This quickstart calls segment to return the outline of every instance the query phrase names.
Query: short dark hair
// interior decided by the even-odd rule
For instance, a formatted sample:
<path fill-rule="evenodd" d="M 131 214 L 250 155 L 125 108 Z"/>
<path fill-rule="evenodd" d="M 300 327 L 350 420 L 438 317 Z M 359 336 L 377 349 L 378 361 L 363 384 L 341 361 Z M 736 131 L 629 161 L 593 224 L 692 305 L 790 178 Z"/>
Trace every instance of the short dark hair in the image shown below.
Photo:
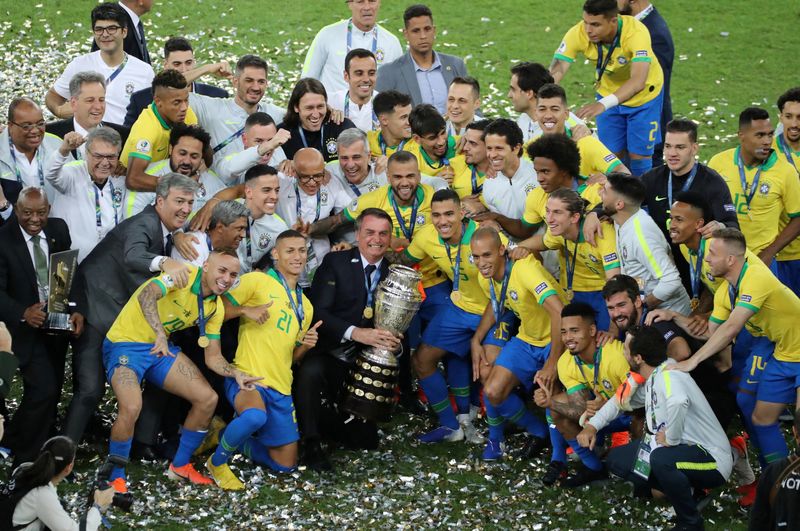
<path fill-rule="evenodd" d="M 507 143 L 511 147 L 520 146 L 518 152 L 518 156 L 522 156 L 522 146 L 524 139 L 522 131 L 515 121 L 507 118 L 497 118 L 487 125 L 484 131 L 483 137 L 484 141 L 488 135 L 495 135 L 504 137 Z"/>
<path fill-rule="evenodd" d="M 566 317 L 581 317 L 588 322 L 595 324 L 596 322 L 597 313 L 593 307 L 589 304 L 584 302 L 571 302 L 562 308 L 561 317 L 562 319 Z"/>
<path fill-rule="evenodd" d="M 152 86 L 153 95 L 159 87 L 173 89 L 186 89 L 189 85 L 183 74 L 173 69 L 161 70 L 153 79 Z"/>
<path fill-rule="evenodd" d="M 252 180 L 260 177 L 264 175 L 273 175 L 277 176 L 278 172 L 275 168 L 267 164 L 260 163 L 253 166 L 246 171 L 244 176 L 244 180 L 245 184 Z"/>
<path fill-rule="evenodd" d="M 687 204 L 700 211 L 705 224 L 711 221 L 715 221 L 713 212 L 704 194 L 690 190 L 683 192 L 679 192 L 674 199 L 675 202 L 681 202 Z"/>
<path fill-rule="evenodd" d="M 407 163 L 413 161 L 418 163 L 416 156 L 412 153 L 407 151 L 401 150 L 394 153 L 389 157 L 387 163 L 387 167 L 393 163 Z"/>
<path fill-rule="evenodd" d="M 354 48 L 348 52 L 345 58 L 344 67 L 345 72 L 349 72 L 351 60 L 354 58 L 371 58 L 375 61 L 377 67 L 377 60 L 374 53 L 369 50 L 362 48 Z"/>
<path fill-rule="evenodd" d="M 494 227 L 486 226 L 478 227 L 473 233 L 470 242 L 475 241 L 479 239 L 488 238 L 499 248 L 503 243 L 499 233 Z"/>
<path fill-rule="evenodd" d="M 738 250 L 740 254 L 744 254 L 746 251 L 746 237 L 740 230 L 732 227 L 724 227 L 719 229 L 714 230 L 712 234 L 712 238 L 722 240 L 728 245 L 732 244 L 734 248 Z"/>
<path fill-rule="evenodd" d="M 575 191 L 570 188 L 559 188 L 550 192 L 548 199 L 556 199 L 561 201 L 565 204 L 568 211 L 572 214 L 577 213 L 583 216 L 587 207 L 588 202 Z"/>
<path fill-rule="evenodd" d="M 646 190 L 640 179 L 637 177 L 618 172 L 612 172 L 607 175 L 607 181 L 611 186 L 614 191 L 622 195 L 637 205 L 641 205 L 646 200 Z"/>
<path fill-rule="evenodd" d="M 411 19 L 419 17 L 426 16 L 430 18 L 433 23 L 433 17 L 432 12 L 428 6 L 421 4 L 415 4 L 406 8 L 403 15 L 404 27 L 408 27 L 408 24 Z"/>
<path fill-rule="evenodd" d="M 303 234 L 296 230 L 292 229 L 287 229 L 278 235 L 275 241 L 275 247 L 281 241 L 285 239 L 294 238 L 301 238 L 306 241 L 306 237 Z"/>
<path fill-rule="evenodd" d="M 251 54 L 246 54 L 239 59 L 236 64 L 235 73 L 237 77 L 242 74 L 242 73 L 246 67 L 262 69 L 268 74 L 268 65 L 266 61 L 257 55 Z"/>
<path fill-rule="evenodd" d="M 432 134 L 439 134 L 442 130 L 446 129 L 446 122 L 437 109 L 432 104 L 420 104 L 413 108 L 409 117 L 409 123 L 413 134 L 423 137 Z"/>
<path fill-rule="evenodd" d="M 38 107 L 38 105 L 32 98 L 25 96 L 21 96 L 13 99 L 10 103 L 8 109 L 7 121 L 10 122 L 15 121 L 15 113 L 17 108 L 21 106 L 31 106 Z"/>
<path fill-rule="evenodd" d="M 651 367 L 657 367 L 667 360 L 667 344 L 662 333 L 652 326 L 634 326 L 627 331 L 627 334 L 632 336 L 629 346 L 631 356 L 641 356 L 644 362 Z"/>
<path fill-rule="evenodd" d="M 542 157 L 552 160 L 561 170 L 566 171 L 573 177 L 578 177 L 580 174 L 580 167 L 581 157 L 579 149 L 575 141 L 563 134 L 551 134 L 547 135 L 543 135 L 527 146 L 527 153 L 532 162 L 535 157 Z"/>
<path fill-rule="evenodd" d="M 259 111 L 249 115 L 245 122 L 245 130 L 249 130 L 252 126 L 256 125 L 265 126 L 271 125 L 275 125 L 275 122 L 272 116 L 267 113 Z"/>
<path fill-rule="evenodd" d="M 779 112 L 783 112 L 783 109 L 786 103 L 791 102 L 796 102 L 800 103 L 800 87 L 795 87 L 790 89 L 785 92 L 779 97 L 777 101 L 777 105 Z"/>
<path fill-rule="evenodd" d="M 432 197 L 431 203 L 436 203 L 448 201 L 453 201 L 456 205 L 460 205 L 461 203 L 460 197 L 458 195 L 455 191 L 449 188 L 442 188 L 444 189 L 437 190 Z"/>
<path fill-rule="evenodd" d="M 488 125 L 493 120 L 487 119 L 482 119 L 480 120 L 476 120 L 466 125 L 465 130 L 475 130 L 480 131 L 483 133 Z"/>
<path fill-rule="evenodd" d="M 287 111 L 284 117 L 284 125 L 291 127 L 296 127 L 300 125 L 300 120 L 299 113 L 295 110 L 295 106 L 299 106 L 300 99 L 307 94 L 315 94 L 322 95 L 325 99 L 327 103 L 328 96 L 326 90 L 323 84 L 315 78 L 302 78 L 297 83 L 293 89 L 287 104 Z M 323 120 L 325 123 L 330 117 L 329 110 Z"/>
<path fill-rule="evenodd" d="M 517 76 L 517 83 L 520 89 L 524 91 L 532 91 L 536 96 L 542 86 L 546 84 L 550 84 L 554 83 L 554 79 L 547 68 L 541 64 L 530 62 L 523 62 L 516 65 L 511 68 L 511 74 Z"/>
<path fill-rule="evenodd" d="M 667 123 L 666 128 L 666 133 L 688 133 L 690 141 L 693 143 L 697 143 L 698 129 L 697 124 L 691 120 L 682 118 L 676 118 Z"/>
<path fill-rule="evenodd" d="M 108 2 L 97 5 L 91 10 L 91 26 L 93 29 L 97 21 L 102 20 L 113 20 L 123 29 L 128 29 L 127 24 L 127 15 L 123 8 L 117 3 Z"/>
<path fill-rule="evenodd" d="M 480 85 L 477 79 L 470 76 L 461 76 L 453 78 L 451 85 L 456 84 L 468 85 L 472 88 L 473 95 L 476 99 L 480 97 Z"/>
<path fill-rule="evenodd" d="M 172 52 L 181 51 L 186 51 L 193 52 L 193 49 L 190 43 L 186 38 L 182 37 L 171 37 L 165 42 L 164 47 L 164 58 L 166 59 Z"/>
<path fill-rule="evenodd" d="M 373 109 L 377 117 L 387 114 L 392 114 L 397 106 L 404 106 L 412 105 L 412 100 L 409 95 L 393 90 L 389 90 L 378 93 L 372 100 Z"/>
<path fill-rule="evenodd" d="M 566 92 L 563 87 L 554 83 L 548 83 L 541 86 L 537 94 L 537 99 L 559 98 L 566 106 L 567 100 Z"/>
<path fill-rule="evenodd" d="M 639 298 L 641 292 L 637 281 L 632 277 L 622 274 L 617 274 L 607 281 L 602 290 L 602 295 L 605 300 L 609 300 L 612 296 L 623 292 L 627 294 L 632 301 L 634 301 Z"/>
<path fill-rule="evenodd" d="M 766 110 L 759 107 L 750 106 L 744 109 L 739 116 L 739 129 L 749 128 L 752 124 L 753 121 L 760 120 L 769 120 L 770 118 L 769 114 Z"/>
<path fill-rule="evenodd" d="M 170 146 L 175 146 L 182 137 L 191 137 L 201 142 L 203 153 L 210 149 L 211 139 L 210 135 L 200 125 L 189 125 L 180 123 L 175 125 L 174 125 L 170 133 L 169 142 Z"/>
<path fill-rule="evenodd" d="M 602 15 L 607 18 L 611 18 L 617 15 L 619 10 L 616 0 L 586 0 L 583 6 L 583 11 L 588 14 L 593 16 Z"/>
<path fill-rule="evenodd" d="M 369 217 L 373 217 L 388 221 L 390 228 L 393 227 L 393 223 L 392 219 L 387 212 L 382 209 L 370 207 L 363 210 L 358 216 L 355 221 L 356 232 L 359 230 L 365 218 Z"/>

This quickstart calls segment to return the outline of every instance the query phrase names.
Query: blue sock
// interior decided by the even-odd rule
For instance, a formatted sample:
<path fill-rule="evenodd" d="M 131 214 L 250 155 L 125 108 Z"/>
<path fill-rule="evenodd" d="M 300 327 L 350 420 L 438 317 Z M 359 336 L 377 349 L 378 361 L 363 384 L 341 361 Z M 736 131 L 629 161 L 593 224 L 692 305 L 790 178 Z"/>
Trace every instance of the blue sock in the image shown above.
<path fill-rule="evenodd" d="M 481 398 L 480 394 L 482 385 L 481 387 L 481 381 L 471 382 L 470 389 L 470 405 L 480 409 L 481 405 Z"/>
<path fill-rule="evenodd" d="M 202 443 L 207 433 L 207 430 L 199 431 L 192 431 L 182 426 L 179 445 L 172 463 L 175 468 L 179 468 L 188 464 L 194 452 Z"/>
<path fill-rule="evenodd" d="M 634 176 L 640 176 L 648 171 L 652 168 L 652 158 L 638 159 L 634 159 L 632 158 L 628 167 Z"/>
<path fill-rule="evenodd" d="M 504 427 L 505 421 L 494 406 L 487 400 L 485 403 L 486 413 L 486 419 L 488 424 L 489 440 L 495 442 L 504 442 Z"/>
<path fill-rule="evenodd" d="M 447 380 L 450 391 L 454 397 L 458 414 L 464 414 L 469 413 L 470 407 L 470 380 L 472 369 L 471 360 L 451 355 L 447 359 Z"/>
<path fill-rule="evenodd" d="M 556 461 L 563 463 L 566 463 L 567 458 L 566 453 L 566 449 L 567 443 L 562 434 L 557 429 L 550 416 L 549 409 L 546 410 L 548 422 L 548 428 L 552 447 L 551 462 Z"/>
<path fill-rule="evenodd" d="M 255 463 L 267 467 L 276 472 L 283 473 L 293 472 L 297 466 L 287 467 L 281 465 L 274 461 L 269 454 L 269 449 L 253 437 L 251 437 L 244 441 L 242 447 L 243 453 Z"/>
<path fill-rule="evenodd" d="M 603 465 L 601 461 L 595 453 L 587 448 L 581 446 L 576 439 L 566 441 L 573 450 L 575 454 L 579 456 L 583 464 L 588 468 L 594 471 L 598 471 L 602 469 Z"/>
<path fill-rule="evenodd" d="M 227 462 L 230 456 L 242 445 L 244 441 L 263 426 L 267 419 L 266 411 L 255 408 L 249 408 L 240 414 L 228 424 L 211 459 L 212 465 L 219 466 Z"/>
<path fill-rule="evenodd" d="M 754 431 L 757 435 L 760 452 L 767 463 L 770 463 L 788 456 L 788 448 L 784 437 L 781 432 L 779 424 L 777 422 L 767 426 L 753 425 Z"/>
<path fill-rule="evenodd" d="M 497 410 L 506 420 L 517 424 L 522 427 L 530 434 L 538 437 L 545 438 L 548 432 L 546 424 L 539 419 L 528 410 L 520 397 L 512 392 L 502 403 L 497 406 Z"/>
<path fill-rule="evenodd" d="M 756 396 L 750 393 L 744 392 L 740 390 L 736 395 L 736 400 L 741 412 L 742 421 L 747 432 L 750 436 L 750 440 L 754 447 L 759 450 L 757 454 L 762 470 L 767 467 L 767 462 L 761 449 L 757 433 L 752 422 L 752 414 L 755 408 Z"/>
<path fill-rule="evenodd" d="M 439 419 L 441 425 L 455 430 L 459 428 L 459 425 L 449 399 L 447 384 L 442 374 L 438 370 L 429 376 L 418 381 L 423 390 L 428 400 L 428 402 L 436 413 Z"/>
<path fill-rule="evenodd" d="M 129 456 L 132 443 L 132 437 L 124 441 L 118 441 L 110 440 L 109 445 L 109 454 L 125 458 L 127 460 Z M 112 481 L 120 477 L 127 480 L 124 467 L 116 467 L 111 471 L 110 480 Z"/>

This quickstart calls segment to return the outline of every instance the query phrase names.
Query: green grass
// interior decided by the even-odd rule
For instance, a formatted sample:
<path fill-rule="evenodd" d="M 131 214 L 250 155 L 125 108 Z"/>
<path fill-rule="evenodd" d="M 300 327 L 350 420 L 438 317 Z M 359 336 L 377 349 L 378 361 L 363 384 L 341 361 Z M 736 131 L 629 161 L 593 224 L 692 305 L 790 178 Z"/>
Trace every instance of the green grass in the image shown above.
<path fill-rule="evenodd" d="M 411 442 L 412 434 L 424 428 L 422 421 L 401 415 L 387 428 L 387 440 L 379 453 L 336 452 L 333 459 L 338 473 L 321 476 L 305 471 L 279 478 L 238 460 L 238 468 L 251 487 L 245 494 L 228 494 L 209 489 L 181 489 L 165 483 L 160 465 L 133 465 L 130 471 L 138 504 L 133 516 L 111 515 L 120 528 L 176 529 L 183 528 L 403 528 L 462 527 L 467 528 L 594 529 L 668 527 L 662 505 L 630 501 L 625 487 L 616 483 L 602 489 L 569 492 L 544 488 L 538 480 L 544 463 L 510 461 L 488 467 L 476 459 L 480 450 L 462 445 L 423 447 Z M 676 47 L 672 95 L 674 112 L 701 122 L 702 160 L 731 145 L 739 110 L 755 102 L 775 113 L 776 96 L 798 83 L 795 35 L 800 16 L 800 6 L 789 0 L 774 0 L 761 6 L 746 0 L 719 2 L 673 1 L 657 3 L 671 27 Z M 199 61 L 234 60 L 244 52 L 259 53 L 272 64 L 270 96 L 277 102 L 285 102 L 316 29 L 345 16 L 343 1 L 305 0 L 289 4 L 272 0 L 185 0 L 155 1 L 152 13 L 145 18 L 153 57 L 160 58 L 159 47 L 169 35 L 185 35 L 194 41 Z M 511 111 L 506 96 L 509 66 L 522 59 L 548 63 L 564 32 L 579 19 L 581 1 L 510 0 L 461 2 L 441 0 L 432 3 L 439 31 L 438 50 L 466 57 L 470 73 L 481 81 L 486 115 L 509 115 Z M 27 94 L 43 102 L 44 94 L 72 56 L 89 51 L 89 12 L 95 2 L 84 0 L 41 0 L 37 2 L 0 2 L 0 111 L 14 96 Z M 744 529 L 745 518 L 736 506 L 733 489 L 726 489 L 705 512 L 709 529 Z M 71 509 L 76 510 L 105 446 L 84 446 L 79 453 L 79 485 L 64 485 Z M 576 64 L 564 80 L 573 107 L 591 98 L 593 65 Z M 405 2 L 385 2 L 381 14 L 385 26 L 399 34 Z"/>

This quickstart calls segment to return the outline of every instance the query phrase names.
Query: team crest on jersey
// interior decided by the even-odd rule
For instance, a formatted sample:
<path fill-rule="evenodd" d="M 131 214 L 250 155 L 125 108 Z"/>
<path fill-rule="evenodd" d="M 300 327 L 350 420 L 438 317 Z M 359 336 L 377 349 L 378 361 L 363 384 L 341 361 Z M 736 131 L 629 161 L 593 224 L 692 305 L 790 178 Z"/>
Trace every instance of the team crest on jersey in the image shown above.
<path fill-rule="evenodd" d="M 264 233 L 260 235 L 258 239 L 258 243 L 259 249 L 267 249 L 271 241 L 271 237 L 268 233 Z"/>
<path fill-rule="evenodd" d="M 367 189 L 370 193 L 371 192 L 378 189 L 380 187 L 378 183 L 374 182 L 371 182 L 367 184 Z"/>
<path fill-rule="evenodd" d="M 598 261 L 598 259 L 593 255 L 589 255 L 589 258 L 592 262 L 597 263 Z"/>
<path fill-rule="evenodd" d="M 128 82 L 125 86 L 125 91 L 128 96 L 133 95 L 131 94 L 135 91 L 135 87 L 132 82 Z"/>
<path fill-rule="evenodd" d="M 123 192 L 121 189 L 115 188 L 113 191 L 112 198 L 112 200 L 114 207 L 115 208 L 122 204 Z"/>
<path fill-rule="evenodd" d="M 206 197 L 207 193 L 207 192 L 203 183 L 199 183 L 198 189 L 196 193 L 196 197 L 201 199 Z"/>
<path fill-rule="evenodd" d="M 354 198 L 349 207 L 349 209 L 353 211 L 357 211 L 358 209 L 358 198 Z"/>
<path fill-rule="evenodd" d="M 627 249 L 626 245 L 625 247 L 624 245 L 622 248 L 622 256 L 623 260 L 626 260 L 628 256 Z"/>
<path fill-rule="evenodd" d="M 151 146 L 150 142 L 146 139 L 142 139 L 137 142 L 136 147 L 136 151 L 138 152 L 145 153 L 149 153 L 151 150 Z"/>
<path fill-rule="evenodd" d="M 710 272 L 706 272 L 706 277 L 710 282 L 714 282 L 716 280 Z"/>
<path fill-rule="evenodd" d="M 533 183 L 526 185 L 524 189 L 526 195 L 536 188 L 535 184 L 531 184 Z"/>
<path fill-rule="evenodd" d="M 416 225 L 424 225 L 426 221 L 425 216 L 421 214 L 419 214 L 416 219 Z"/>
<path fill-rule="evenodd" d="M 567 44 L 566 46 L 566 42 L 562 41 L 558 48 L 558 52 L 562 52 L 566 50 Z"/>
<path fill-rule="evenodd" d="M 602 384 L 605 389 L 610 391 L 611 389 L 612 391 L 612 383 L 605 379 L 603 379 Z"/>
<path fill-rule="evenodd" d="M 122 355 L 124 356 L 120 356 L 118 360 L 120 365 L 124 366 L 128 365 L 129 360 L 128 356 Z"/>
<path fill-rule="evenodd" d="M 383 62 L 385 57 L 385 53 L 383 49 L 379 48 L 375 50 L 375 56 L 376 60 L 379 64 Z"/>
<path fill-rule="evenodd" d="M 768 183 L 764 183 L 759 186 L 759 191 L 762 195 L 766 195 L 769 193 L 770 189 L 770 184 Z"/>
<path fill-rule="evenodd" d="M 621 65 L 625 65 L 628 61 L 624 56 L 620 56 L 618 59 L 618 63 Z"/>
<path fill-rule="evenodd" d="M 320 193 L 320 203 L 323 204 L 327 204 L 328 200 L 328 192 L 323 190 L 321 190 Z"/>
<path fill-rule="evenodd" d="M 329 139 L 325 144 L 328 154 L 333 155 L 337 153 L 337 143 L 336 139 Z"/>
<path fill-rule="evenodd" d="M 518 294 L 515 290 L 511 290 L 509 293 L 510 298 L 514 301 L 516 302 L 518 299 Z"/>
<path fill-rule="evenodd" d="M 546 282 L 543 282 L 536 286 L 534 290 L 536 294 L 540 294 L 547 289 L 548 286 Z"/>

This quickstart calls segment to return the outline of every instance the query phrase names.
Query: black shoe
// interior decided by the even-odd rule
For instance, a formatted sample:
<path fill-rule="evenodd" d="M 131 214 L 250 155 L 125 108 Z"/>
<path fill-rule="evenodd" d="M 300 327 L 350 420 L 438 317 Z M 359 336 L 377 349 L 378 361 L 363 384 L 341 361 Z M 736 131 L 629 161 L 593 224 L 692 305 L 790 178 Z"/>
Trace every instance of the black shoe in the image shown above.
<path fill-rule="evenodd" d="M 153 446 L 134 441 L 131 447 L 130 455 L 132 459 L 143 461 L 160 461 L 161 459 Z"/>
<path fill-rule="evenodd" d="M 559 461 L 551 461 L 542 479 L 543 484 L 547 486 L 552 486 L 558 481 L 567 477 L 567 467 L 566 463 Z"/>
<path fill-rule="evenodd" d="M 548 446 L 548 441 L 541 437 L 533 436 L 529 436 L 522 449 L 515 454 L 518 459 L 533 459 L 539 456 Z"/>
<path fill-rule="evenodd" d="M 608 473 L 605 467 L 598 471 L 592 470 L 582 464 L 578 471 L 574 474 L 568 477 L 563 483 L 567 488 L 576 488 L 592 482 L 605 480 L 608 479 Z"/>
<path fill-rule="evenodd" d="M 332 466 L 319 441 L 314 440 L 312 441 L 307 441 L 305 444 L 303 459 L 303 463 L 312 470 L 319 472 L 328 471 L 332 470 Z"/>
<path fill-rule="evenodd" d="M 422 416 L 427 415 L 428 411 L 427 407 L 413 394 L 403 394 L 400 398 L 398 405 L 409 413 Z"/>

